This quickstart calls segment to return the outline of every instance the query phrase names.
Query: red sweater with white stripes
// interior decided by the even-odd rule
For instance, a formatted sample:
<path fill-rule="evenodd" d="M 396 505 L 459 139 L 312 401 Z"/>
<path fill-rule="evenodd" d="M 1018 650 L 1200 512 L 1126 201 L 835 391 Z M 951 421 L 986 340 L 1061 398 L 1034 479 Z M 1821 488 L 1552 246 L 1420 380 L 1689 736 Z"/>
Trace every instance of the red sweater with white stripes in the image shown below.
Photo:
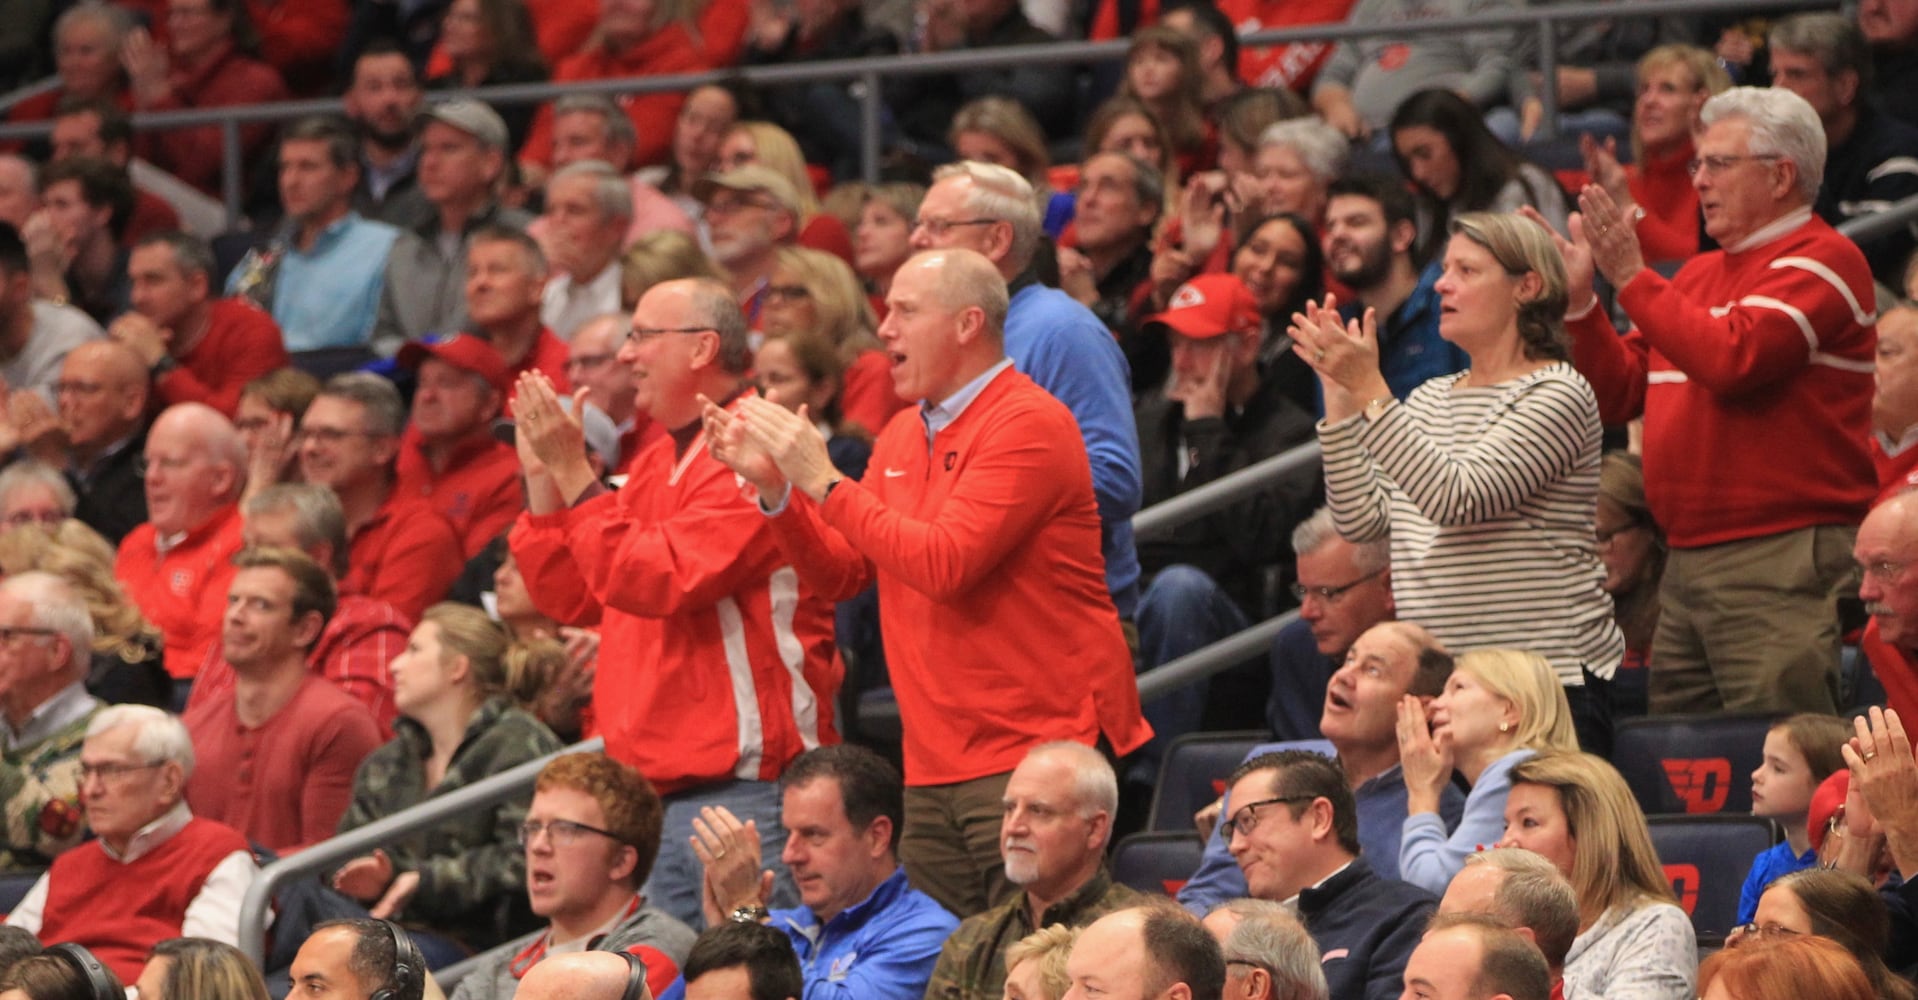
<path fill-rule="evenodd" d="M 1694 257 L 1669 281 L 1649 269 L 1640 271 L 1620 292 L 1620 301 L 1636 328 L 1619 338 L 1599 309 L 1571 322 L 1577 366 L 1593 386 L 1608 426 L 1644 416 L 1644 470 L 1648 504 L 1674 547 L 1687 548 L 1755 538 L 1818 525 L 1857 525 L 1877 490 L 1868 447 L 1876 314 L 1871 273 L 1860 250 L 1807 209 L 1776 221 L 1731 248 Z"/>

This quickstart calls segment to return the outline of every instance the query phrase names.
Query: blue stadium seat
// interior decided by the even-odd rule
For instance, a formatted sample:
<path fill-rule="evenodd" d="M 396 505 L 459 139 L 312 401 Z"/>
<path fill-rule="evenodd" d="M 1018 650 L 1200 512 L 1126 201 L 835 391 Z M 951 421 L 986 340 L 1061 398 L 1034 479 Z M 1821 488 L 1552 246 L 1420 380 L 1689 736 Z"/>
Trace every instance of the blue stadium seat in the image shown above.
<path fill-rule="evenodd" d="M 1690 916 L 1700 945 L 1720 943 L 1735 925 L 1742 887 L 1755 857 L 1778 842 L 1780 832 L 1770 819 L 1748 816 L 1704 816 L 1662 815 L 1647 817 L 1652 841 L 1680 904 Z"/>
<path fill-rule="evenodd" d="M 1147 831 L 1191 831 L 1193 814 L 1220 797 L 1225 792 L 1224 781 L 1254 747 L 1272 741 L 1271 733 L 1255 730 L 1187 734 L 1172 741 L 1162 762 L 1149 811 Z M 1300 743 L 1298 748 L 1320 750 L 1330 755 L 1329 743 L 1310 741 Z"/>
<path fill-rule="evenodd" d="M 1204 845 L 1194 831 L 1180 832 L 1141 832 L 1124 837 L 1116 846 L 1110 861 L 1111 876 L 1116 881 L 1143 892 L 1174 895 L 1199 867 Z"/>
<path fill-rule="evenodd" d="M 1764 736 L 1775 720 L 1769 715 L 1678 715 L 1628 719 L 1617 724 L 1611 761 L 1625 779 L 1646 814 L 1735 815 L 1750 813 L 1750 774 L 1762 761 Z"/>

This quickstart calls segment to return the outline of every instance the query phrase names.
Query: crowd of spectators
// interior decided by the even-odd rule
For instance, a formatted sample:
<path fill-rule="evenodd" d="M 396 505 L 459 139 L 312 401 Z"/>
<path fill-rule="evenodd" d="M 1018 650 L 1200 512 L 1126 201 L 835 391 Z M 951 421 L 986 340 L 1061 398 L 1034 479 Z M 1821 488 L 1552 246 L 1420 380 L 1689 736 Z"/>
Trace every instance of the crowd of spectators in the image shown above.
<path fill-rule="evenodd" d="M 1560 26 L 1548 81 L 1517 0 L 741 0 L 71 0 L 31 3 L 0 30 L 0 76 L 53 78 L 6 121 L 46 127 L 0 145 L 0 871 L 18 884 L 0 936 L 0 999 L 85 997 L 132 983 L 143 997 L 438 996 L 431 972 L 485 952 L 453 997 L 1395 998 L 1914 997 L 1918 905 L 1918 768 L 1899 716 L 1918 721 L 1918 239 L 1909 225 L 1855 241 L 1842 228 L 1918 193 L 1914 0 L 1752 19 L 1624 18 Z M 1783 838 L 1753 861 L 1728 947 L 1705 961 L 1629 786 L 1609 761 L 1616 721 L 1649 712 L 1770 715 L 1750 798 Z M 1171 898 L 1116 882 L 1107 856 L 1141 820 L 1177 736 L 1244 727 L 1270 731 L 1196 816 L 1203 857 Z M 498 98 L 493 85 L 611 81 L 877 56 L 977 52 L 1080 38 L 1128 40 L 1123 61 L 1084 69 L 1035 49 L 1001 66 L 860 80 Z M 264 962 L 239 954 L 241 901 L 265 864 L 543 759 L 533 793 L 446 817 L 279 889 Z M 1135 677 L 1294 609 L 1268 650 L 1142 704 Z M 1306 457 L 1205 515 L 1135 536 L 1133 516 L 1281 454 Z M 145 114 L 270 102 L 336 96 L 337 115 L 154 127 Z M 1244 45 L 1247 30 L 1339 22 L 1386 31 L 1334 44 Z M 880 178 L 859 178 L 864 129 L 879 128 Z M 896 706 L 896 731 L 867 724 L 874 699 Z M 1483 17 L 1466 31 L 1414 29 L 1416 21 Z M 554 754 L 592 735 L 604 752 Z"/>

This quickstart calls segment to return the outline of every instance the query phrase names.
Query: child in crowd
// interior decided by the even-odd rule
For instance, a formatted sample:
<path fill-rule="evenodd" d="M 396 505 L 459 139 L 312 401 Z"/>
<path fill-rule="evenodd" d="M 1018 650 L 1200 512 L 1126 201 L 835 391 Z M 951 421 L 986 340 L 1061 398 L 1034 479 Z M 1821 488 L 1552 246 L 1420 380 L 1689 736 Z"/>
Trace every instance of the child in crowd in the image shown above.
<path fill-rule="evenodd" d="M 1189 175 L 1199 169 L 1209 169 L 1208 127 L 1201 95 L 1201 75 L 1195 43 L 1173 29 L 1152 27 L 1137 31 L 1127 57 L 1125 76 L 1120 92 L 1143 102 L 1168 129 L 1182 174 Z"/>
<path fill-rule="evenodd" d="M 1814 866 L 1817 858 L 1808 833 L 1808 819 L 1813 793 L 1828 776 L 1844 767 L 1840 749 L 1849 735 L 1849 728 L 1835 716 L 1806 713 L 1792 716 L 1775 724 L 1766 734 L 1761 765 L 1752 773 L 1752 815 L 1771 818 L 1784 827 L 1786 840 L 1756 857 L 1741 893 L 1738 923 L 1751 921 L 1766 886 L 1782 875 Z"/>

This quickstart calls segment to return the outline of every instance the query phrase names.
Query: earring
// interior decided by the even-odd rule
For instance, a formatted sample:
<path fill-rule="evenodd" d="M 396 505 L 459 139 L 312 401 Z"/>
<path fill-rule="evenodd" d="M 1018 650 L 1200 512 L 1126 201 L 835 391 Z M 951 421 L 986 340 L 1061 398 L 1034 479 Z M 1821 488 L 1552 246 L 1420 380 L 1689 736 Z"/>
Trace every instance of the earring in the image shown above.
<path fill-rule="evenodd" d="M 1511 727 L 1510 723 L 1502 721 L 1499 725 L 1499 732 L 1506 733 L 1510 731 Z"/>

